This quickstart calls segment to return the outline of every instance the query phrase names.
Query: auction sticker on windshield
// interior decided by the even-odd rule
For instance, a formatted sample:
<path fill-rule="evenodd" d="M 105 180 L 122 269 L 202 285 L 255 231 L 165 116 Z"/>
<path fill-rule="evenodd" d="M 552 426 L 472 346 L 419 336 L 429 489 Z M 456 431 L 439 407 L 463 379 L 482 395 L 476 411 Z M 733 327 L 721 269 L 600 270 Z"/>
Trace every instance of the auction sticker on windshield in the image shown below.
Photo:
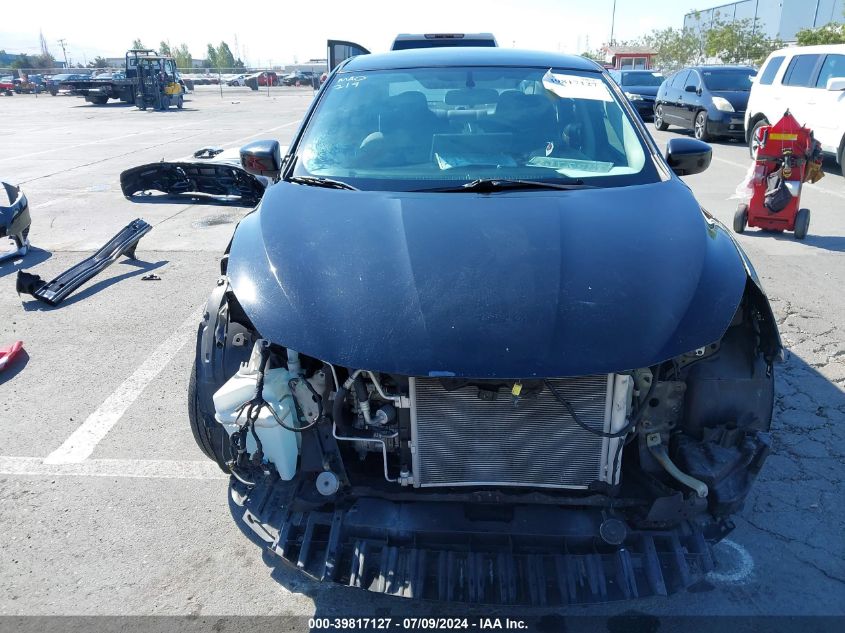
<path fill-rule="evenodd" d="M 543 77 L 543 84 L 544 88 L 563 98 L 574 99 L 584 99 L 611 102 L 613 99 L 606 85 L 602 80 L 576 75 L 552 73 L 550 69 Z"/>

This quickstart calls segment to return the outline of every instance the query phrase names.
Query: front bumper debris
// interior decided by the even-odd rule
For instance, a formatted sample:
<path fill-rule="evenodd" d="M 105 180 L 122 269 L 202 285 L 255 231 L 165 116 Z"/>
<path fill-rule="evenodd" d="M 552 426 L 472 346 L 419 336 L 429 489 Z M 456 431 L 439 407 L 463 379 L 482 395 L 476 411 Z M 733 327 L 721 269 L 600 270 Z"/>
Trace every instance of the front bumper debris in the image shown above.
<path fill-rule="evenodd" d="M 608 510 L 521 505 L 468 508 L 468 504 L 430 501 L 398 502 L 362 496 L 346 507 L 328 505 L 315 510 L 295 499 L 295 486 L 280 481 L 260 482 L 250 491 L 232 479 L 233 508 L 243 507 L 243 520 L 279 557 L 317 580 L 333 582 L 396 596 L 484 604 L 547 606 L 603 602 L 674 593 L 697 582 L 714 567 L 710 543 L 720 540 L 733 527 L 730 523 L 710 524 L 706 531 L 686 520 L 676 528 L 647 530 L 623 529 L 621 545 L 610 545 L 598 535 Z"/>
<path fill-rule="evenodd" d="M 135 219 L 95 253 L 61 274 L 51 281 L 45 282 L 37 275 L 23 271 L 18 271 L 16 286 L 17 292 L 28 294 L 49 305 L 56 306 L 76 289 L 113 263 L 122 255 L 133 258 L 138 241 L 153 227 L 141 219 Z"/>
<path fill-rule="evenodd" d="M 9 200 L 9 205 L 0 205 L 0 237 L 10 237 L 14 243 L 14 249 L 0 254 L 0 262 L 25 256 L 29 247 L 28 236 L 31 224 L 31 218 L 27 199 L 20 188 L 5 182 L 0 182 Z"/>
<path fill-rule="evenodd" d="M 198 162 L 161 162 L 131 168 L 121 173 L 120 180 L 124 196 L 130 198 L 152 191 L 159 191 L 168 195 L 235 205 L 253 207 L 260 201 L 265 191 L 265 184 L 256 177 L 237 166 L 220 163 Z"/>

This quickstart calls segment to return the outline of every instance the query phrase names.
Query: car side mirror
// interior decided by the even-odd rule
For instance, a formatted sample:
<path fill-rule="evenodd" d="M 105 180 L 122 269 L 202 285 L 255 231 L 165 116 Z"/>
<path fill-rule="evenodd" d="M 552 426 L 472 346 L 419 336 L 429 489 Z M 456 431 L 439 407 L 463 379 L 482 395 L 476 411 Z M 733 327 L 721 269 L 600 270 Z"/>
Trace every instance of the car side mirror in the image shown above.
<path fill-rule="evenodd" d="M 840 91 L 845 90 L 845 77 L 833 77 L 828 79 L 826 86 L 827 91 Z"/>
<path fill-rule="evenodd" d="M 710 145 L 696 139 L 686 138 L 673 138 L 667 143 L 666 156 L 666 161 L 674 173 L 680 176 L 691 175 L 703 172 L 709 167 L 712 157 L 712 149 Z"/>
<path fill-rule="evenodd" d="M 697 87 L 695 86 L 689 85 L 685 87 L 685 92 L 692 93 L 697 93 Z"/>
<path fill-rule="evenodd" d="M 279 142 L 275 140 L 259 140 L 248 144 L 240 148 L 240 161 L 244 170 L 253 175 L 266 177 L 275 181 L 279 177 L 282 165 L 281 150 Z"/>

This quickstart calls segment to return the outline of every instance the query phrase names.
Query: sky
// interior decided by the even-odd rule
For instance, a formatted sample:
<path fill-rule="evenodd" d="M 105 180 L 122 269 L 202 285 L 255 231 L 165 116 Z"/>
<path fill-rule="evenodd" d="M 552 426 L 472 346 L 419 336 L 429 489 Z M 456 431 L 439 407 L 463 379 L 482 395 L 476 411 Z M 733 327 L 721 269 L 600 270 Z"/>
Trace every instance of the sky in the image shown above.
<path fill-rule="evenodd" d="M 50 51 L 59 61 L 64 57 L 58 39 L 65 39 L 68 57 L 74 62 L 83 64 L 98 55 L 119 58 L 137 37 L 148 47 L 156 48 L 163 39 L 175 45 L 185 42 L 195 58 L 204 58 L 207 43 L 224 41 L 250 66 L 280 65 L 325 57 L 325 40 L 331 38 L 353 41 L 375 52 L 388 50 L 396 33 L 457 32 L 493 32 L 501 46 L 576 53 L 596 49 L 610 38 L 613 0 L 341 0 L 287 1 L 250 3 L 212 0 L 193 2 L 135 4 L 110 0 L 40 0 L 37 13 L 25 2 L 6 2 L 0 17 L 0 49 L 10 53 L 39 53 L 39 30 L 45 35 Z M 723 3 L 719 0 L 700 3 L 697 7 L 687 0 L 616 0 L 615 40 L 630 40 L 658 28 L 682 26 L 684 13 Z"/>

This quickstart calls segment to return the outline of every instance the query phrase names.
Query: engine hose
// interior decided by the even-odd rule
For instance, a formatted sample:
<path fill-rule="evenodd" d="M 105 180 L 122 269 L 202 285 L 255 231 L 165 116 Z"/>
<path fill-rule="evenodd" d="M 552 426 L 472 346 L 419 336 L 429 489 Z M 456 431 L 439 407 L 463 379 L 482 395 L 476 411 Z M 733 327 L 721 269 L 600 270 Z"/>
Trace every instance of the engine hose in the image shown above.
<path fill-rule="evenodd" d="M 368 425 L 372 424 L 369 398 L 369 394 L 363 381 L 360 374 L 358 374 L 353 381 L 353 386 L 360 409 L 365 421 Z"/>
<path fill-rule="evenodd" d="M 646 407 L 644 406 L 650 400 L 659 379 L 659 373 L 660 367 L 658 364 L 655 369 L 651 383 L 645 397 L 641 402 L 635 415 L 623 428 L 615 432 L 607 432 L 594 429 L 586 425 L 579 417 L 572 406 L 554 387 L 548 379 L 544 380 L 544 383 L 558 402 L 562 404 L 576 424 L 586 431 L 598 436 L 612 439 L 622 437 L 626 435 L 638 424 L 641 419 Z"/>
<path fill-rule="evenodd" d="M 348 435 L 351 431 L 351 425 L 346 415 L 344 407 L 346 396 L 349 390 L 342 385 L 338 385 L 338 388 L 334 398 L 332 409 L 332 418 L 337 427 L 342 430 L 342 435 Z"/>

